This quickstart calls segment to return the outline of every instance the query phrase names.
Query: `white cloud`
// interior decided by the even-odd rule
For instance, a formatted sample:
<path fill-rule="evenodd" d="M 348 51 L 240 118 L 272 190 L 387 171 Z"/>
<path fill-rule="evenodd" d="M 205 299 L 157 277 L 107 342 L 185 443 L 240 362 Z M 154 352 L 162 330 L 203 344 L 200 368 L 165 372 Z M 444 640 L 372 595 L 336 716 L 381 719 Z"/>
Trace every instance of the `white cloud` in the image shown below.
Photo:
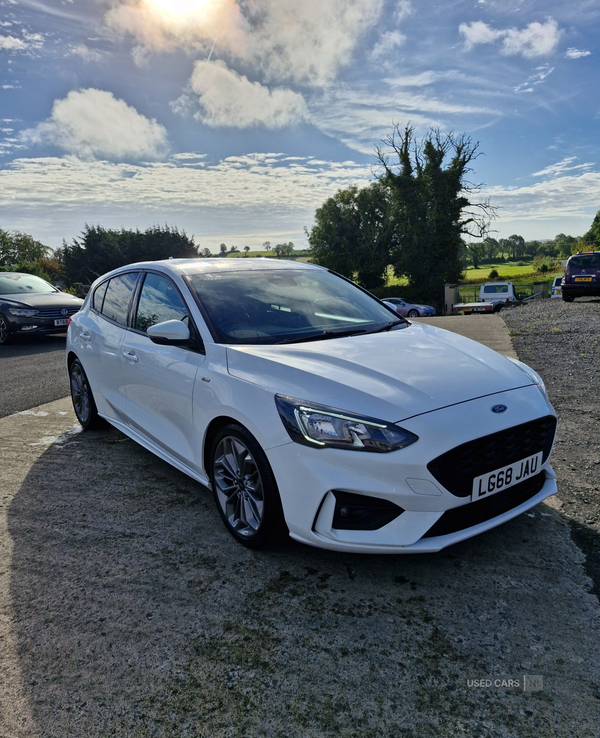
<path fill-rule="evenodd" d="M 90 48 L 84 44 L 77 44 L 79 45 L 69 47 L 69 55 L 77 56 L 81 57 L 84 61 L 89 63 L 93 62 L 93 63 L 101 61 L 103 57 L 101 53 L 96 50 Z"/>
<path fill-rule="evenodd" d="M 560 230 L 568 231 L 568 222 L 589 218 L 587 228 L 597 210 L 600 199 L 600 173 L 591 171 L 576 175 L 561 176 L 540 182 L 530 186 L 510 188 L 502 187 L 490 187 L 483 189 L 481 195 L 491 198 L 493 204 L 499 207 L 498 225 L 512 222 L 512 228 L 517 220 L 534 226 L 532 237 L 544 237 L 544 222 L 555 222 Z M 572 235 L 580 235 L 584 229 L 579 232 Z"/>
<path fill-rule="evenodd" d="M 551 165 L 533 174 L 534 177 L 547 177 L 554 178 L 563 176 L 567 171 L 590 170 L 594 165 L 594 163 L 587 163 L 571 166 L 577 159 L 577 157 L 573 156 L 565 158 L 561 161 Z"/>
<path fill-rule="evenodd" d="M 499 111 L 483 106 L 470 105 L 455 98 L 444 99 L 431 90 L 421 92 L 418 88 L 430 85 L 436 79 L 434 74 L 425 73 L 385 81 L 386 87 L 380 91 L 372 91 L 369 86 L 347 89 L 331 90 L 318 101 L 311 104 L 311 122 L 325 133 L 341 141 L 351 148 L 366 154 L 372 154 L 375 148 L 391 130 L 395 121 L 402 126 L 408 122 L 416 128 L 419 135 L 433 127 L 452 128 L 448 121 L 454 116 L 499 115 Z"/>
<path fill-rule="evenodd" d="M 63 237 L 68 239 L 81 231 L 85 222 L 101 222 L 109 227 L 146 227 L 160 220 L 184 228 L 205 246 L 217 249 L 220 242 L 260 245 L 265 239 L 301 242 L 303 226 L 311 226 L 316 208 L 339 189 L 353 185 L 364 186 L 372 177 L 368 167 L 349 161 L 341 163 L 296 157 L 292 161 L 282 154 L 254 154 L 227 158 L 213 165 L 203 162 L 201 154 L 171 157 L 168 161 L 143 164 L 112 163 L 105 161 L 82 161 L 72 157 L 13 160 L 9 169 L 0 170 L 0 218 L 18 228 L 21 223 L 28 223 L 27 231 L 51 245 L 59 246 Z"/>
<path fill-rule="evenodd" d="M 502 36 L 502 31 L 498 31 L 493 29 L 485 23 L 481 21 L 477 21 L 469 24 L 461 23 L 459 27 L 459 32 L 465 37 L 465 48 L 469 50 L 478 44 L 492 43 Z"/>
<path fill-rule="evenodd" d="M 257 82 L 251 82 L 248 78 L 228 69 L 223 61 L 214 62 L 197 62 L 190 81 L 192 90 L 198 95 L 204 112 L 201 117 L 204 123 L 211 126 L 244 128 L 259 125 L 272 129 L 280 128 L 298 123 L 306 119 L 308 115 L 306 104 L 302 95 L 288 89 L 278 89 L 270 90 Z"/>
<path fill-rule="evenodd" d="M 171 51 L 184 49 L 207 54 L 215 38 L 217 42 L 216 54 L 229 55 L 262 70 L 266 80 L 293 81 L 314 86 L 323 86 L 332 81 L 341 67 L 348 63 L 359 39 L 375 25 L 381 16 L 384 0 L 249 0 L 242 5 L 232 0 L 216 0 L 200 9 L 181 14 L 170 13 L 148 0 L 118 0 L 118 4 L 106 14 L 106 24 L 115 31 L 132 35 L 141 47 L 154 51 Z M 409 5 L 401 2 L 395 12 L 407 13 Z"/>
<path fill-rule="evenodd" d="M 414 8 L 409 0 L 399 0 L 396 7 L 394 15 L 396 22 L 399 23 L 414 12 Z"/>
<path fill-rule="evenodd" d="M 21 39 L 11 36 L 0 36 L 0 50 L 19 51 L 26 49 L 28 45 Z"/>
<path fill-rule="evenodd" d="M 546 65 L 537 68 L 534 74 L 529 76 L 525 82 L 517 86 L 514 90 L 517 93 L 530 92 L 534 92 L 534 87 L 541 84 L 554 70 L 556 68 Z"/>
<path fill-rule="evenodd" d="M 591 55 L 591 52 L 587 50 L 581 50 L 574 48 L 569 48 L 565 54 L 565 57 L 571 59 L 576 59 L 584 57 Z"/>
<path fill-rule="evenodd" d="M 507 55 L 521 55 L 527 58 L 531 58 L 546 55 L 552 52 L 558 45 L 562 32 L 558 27 L 557 22 L 550 17 L 544 24 L 536 22 L 529 24 L 524 30 L 509 29 L 503 41 L 502 52 Z"/>
<path fill-rule="evenodd" d="M 154 120 L 145 117 L 123 101 L 115 98 L 112 93 L 95 89 L 69 92 L 66 98 L 55 101 L 50 118 L 36 127 L 23 132 L 22 140 L 33 143 L 49 143 L 57 146 L 67 152 L 85 158 L 99 158 L 120 159 L 127 158 L 140 159 L 144 158 L 155 159 L 165 154 L 167 147 L 166 129 Z"/>
<path fill-rule="evenodd" d="M 514 28 L 497 30 L 480 21 L 469 24 L 461 23 L 458 30 L 464 37 L 466 50 L 472 49 L 475 45 L 493 43 L 502 39 L 501 53 L 505 55 L 520 55 L 526 58 L 533 58 L 550 54 L 555 50 L 563 33 L 554 19 L 548 18 L 545 23 L 533 22 L 521 30 Z"/>
<path fill-rule="evenodd" d="M 388 56 L 404 44 L 406 40 L 406 36 L 398 31 L 391 31 L 383 34 L 378 42 L 373 49 L 371 55 L 373 59 L 377 59 Z"/>

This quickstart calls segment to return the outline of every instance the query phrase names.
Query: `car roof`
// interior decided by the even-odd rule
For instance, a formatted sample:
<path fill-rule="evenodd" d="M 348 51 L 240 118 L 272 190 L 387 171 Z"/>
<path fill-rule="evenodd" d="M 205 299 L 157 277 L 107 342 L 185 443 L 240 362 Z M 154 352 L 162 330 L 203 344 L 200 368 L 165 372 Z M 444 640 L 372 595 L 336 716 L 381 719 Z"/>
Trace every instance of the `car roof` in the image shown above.
<path fill-rule="evenodd" d="M 261 257 L 257 258 L 199 258 L 185 258 L 178 259 L 172 258 L 164 260 L 140 262 L 134 263 L 121 267 L 110 274 L 115 274 L 125 270 L 138 269 L 157 269 L 163 271 L 185 275 L 190 274 L 195 274 L 242 271 L 277 270 L 323 270 L 324 268 L 310 263 Z"/>

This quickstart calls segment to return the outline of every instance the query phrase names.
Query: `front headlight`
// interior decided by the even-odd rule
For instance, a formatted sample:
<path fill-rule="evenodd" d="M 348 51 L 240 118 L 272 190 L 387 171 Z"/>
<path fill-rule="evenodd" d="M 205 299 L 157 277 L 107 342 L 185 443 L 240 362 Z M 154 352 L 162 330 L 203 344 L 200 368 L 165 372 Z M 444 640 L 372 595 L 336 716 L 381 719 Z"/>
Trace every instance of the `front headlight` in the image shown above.
<path fill-rule="evenodd" d="M 543 381 L 539 374 L 530 367 L 522 362 L 507 355 L 507 358 L 514 364 L 530 379 L 532 383 L 536 385 L 544 397 L 548 400 L 547 390 Z"/>
<path fill-rule="evenodd" d="M 20 317 L 33 317 L 37 315 L 39 311 L 32 309 L 19 309 L 9 308 L 9 313 L 15 316 Z"/>
<path fill-rule="evenodd" d="M 418 441 L 418 436 L 393 424 L 363 416 L 349 414 L 337 409 L 277 394 L 275 400 L 280 416 L 286 429 L 293 441 L 316 448 L 334 447 L 358 451 L 385 453 L 404 448 Z"/>

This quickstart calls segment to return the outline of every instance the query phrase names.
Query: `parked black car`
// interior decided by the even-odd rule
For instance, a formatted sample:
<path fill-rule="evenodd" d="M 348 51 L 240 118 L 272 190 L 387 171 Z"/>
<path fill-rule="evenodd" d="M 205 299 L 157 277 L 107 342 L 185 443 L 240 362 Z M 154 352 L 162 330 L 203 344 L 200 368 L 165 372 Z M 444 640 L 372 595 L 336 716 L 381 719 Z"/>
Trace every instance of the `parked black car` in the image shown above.
<path fill-rule="evenodd" d="M 65 332 L 70 317 L 79 311 L 84 300 L 67 293 L 63 293 L 41 278 L 30 274 L 14 272 L 0 272 L 0 344 L 7 344 L 15 335 L 23 335 Z"/>

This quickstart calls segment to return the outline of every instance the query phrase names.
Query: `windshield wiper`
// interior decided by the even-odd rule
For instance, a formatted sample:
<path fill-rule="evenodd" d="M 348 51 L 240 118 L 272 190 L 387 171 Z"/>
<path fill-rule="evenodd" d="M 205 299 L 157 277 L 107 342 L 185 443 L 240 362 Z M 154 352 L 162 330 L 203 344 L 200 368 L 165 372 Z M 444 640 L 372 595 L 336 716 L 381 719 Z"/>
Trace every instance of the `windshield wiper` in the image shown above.
<path fill-rule="evenodd" d="M 329 339 L 333 338 L 346 337 L 367 333 L 367 329 L 346 329 L 348 330 L 337 331 L 325 330 L 320 333 L 302 337 L 294 338 L 289 338 L 276 342 L 276 345 L 291 343 L 296 343 Z"/>
<path fill-rule="evenodd" d="M 382 332 L 391 330 L 394 327 L 400 325 L 409 325 L 408 321 L 403 318 L 402 319 L 391 321 L 382 327 L 370 332 L 373 333 Z"/>

